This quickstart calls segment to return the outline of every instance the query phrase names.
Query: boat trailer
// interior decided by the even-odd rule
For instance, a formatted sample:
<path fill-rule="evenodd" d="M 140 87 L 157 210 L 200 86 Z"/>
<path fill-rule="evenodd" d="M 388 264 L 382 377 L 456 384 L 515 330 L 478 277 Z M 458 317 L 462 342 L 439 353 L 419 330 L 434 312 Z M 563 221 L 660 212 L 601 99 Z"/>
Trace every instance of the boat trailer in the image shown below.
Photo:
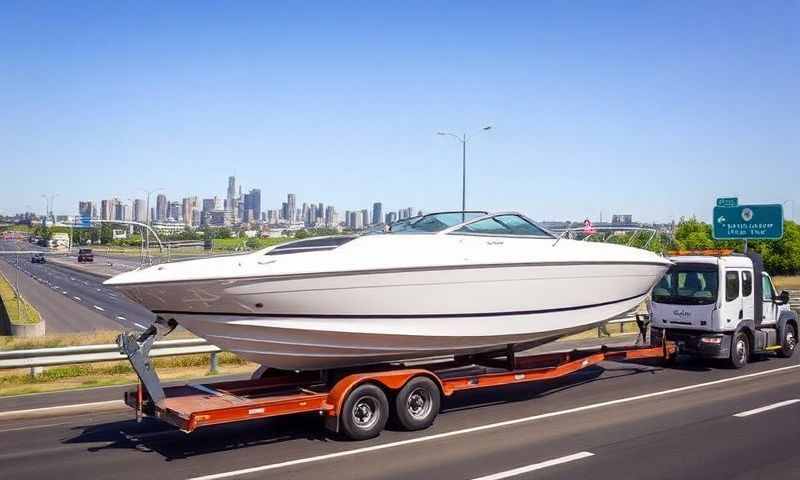
<path fill-rule="evenodd" d="M 351 439 L 364 439 L 378 436 L 391 415 L 397 425 L 406 430 L 418 430 L 431 425 L 439 411 L 441 397 L 449 397 L 456 392 L 560 378 L 606 360 L 619 361 L 646 359 L 660 359 L 668 363 L 678 351 L 674 342 L 661 341 L 659 346 L 609 347 L 524 356 L 515 355 L 513 346 L 498 355 L 457 357 L 453 360 L 419 365 L 396 363 L 326 371 L 283 371 L 261 367 L 247 380 L 184 385 L 163 387 L 148 355 L 154 340 L 175 327 L 163 322 L 138 335 L 126 333 L 116 339 L 121 352 L 127 356 L 140 381 L 136 389 L 125 393 L 125 403 L 137 411 L 137 419 L 153 416 L 187 433 L 204 426 L 303 413 L 316 413 L 322 417 L 326 428 Z"/>

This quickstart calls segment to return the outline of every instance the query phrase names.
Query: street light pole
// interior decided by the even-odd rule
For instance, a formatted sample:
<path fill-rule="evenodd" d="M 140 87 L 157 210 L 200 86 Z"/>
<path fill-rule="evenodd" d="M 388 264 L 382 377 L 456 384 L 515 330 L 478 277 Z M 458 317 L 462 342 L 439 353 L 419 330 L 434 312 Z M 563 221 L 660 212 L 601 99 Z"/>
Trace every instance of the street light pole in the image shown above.
<path fill-rule="evenodd" d="M 142 189 L 141 191 L 146 194 L 146 219 L 145 223 L 150 227 L 151 226 L 150 203 L 150 198 L 151 194 L 156 192 L 163 191 L 163 188 L 156 188 L 158 189 L 150 190 Z M 147 253 L 148 259 L 150 258 L 149 251 L 149 229 L 145 231 Z"/>
<path fill-rule="evenodd" d="M 462 147 L 462 203 L 461 207 L 462 215 L 462 221 L 465 221 L 466 201 L 466 145 L 470 138 L 466 133 L 461 136 L 448 132 L 437 132 L 437 135 L 444 136 L 451 136 L 461 143 Z M 481 131 L 487 131 L 493 128 L 489 125 L 482 128 L 478 133 Z"/>

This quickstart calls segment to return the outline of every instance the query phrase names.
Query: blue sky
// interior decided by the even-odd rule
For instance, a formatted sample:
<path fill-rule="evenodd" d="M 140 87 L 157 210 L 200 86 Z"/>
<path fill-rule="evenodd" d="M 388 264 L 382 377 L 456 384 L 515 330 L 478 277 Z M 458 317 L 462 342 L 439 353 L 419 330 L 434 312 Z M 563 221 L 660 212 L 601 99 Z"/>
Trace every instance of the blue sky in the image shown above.
<path fill-rule="evenodd" d="M 0 13 L 0 213 L 44 209 L 43 193 L 57 193 L 56 212 L 74 213 L 78 200 L 141 196 L 139 189 L 163 187 L 169 197 L 225 195 L 227 176 L 234 173 L 245 187 L 261 188 L 263 206 L 277 209 L 288 191 L 296 192 L 299 201 L 320 201 L 344 209 L 367 208 L 378 199 L 388 208 L 454 209 L 460 207 L 460 147 L 454 139 L 436 136 L 435 131 L 472 132 L 489 123 L 495 129 L 475 137 L 468 149 L 468 208 L 522 210 L 537 219 L 585 218 L 627 212 L 642 220 L 668 220 L 692 213 L 708 219 L 716 196 L 738 195 L 743 202 L 800 202 L 800 83 L 800 2 L 646 2 L 642 1 L 550 2 L 149 2 L 3 2 Z"/>

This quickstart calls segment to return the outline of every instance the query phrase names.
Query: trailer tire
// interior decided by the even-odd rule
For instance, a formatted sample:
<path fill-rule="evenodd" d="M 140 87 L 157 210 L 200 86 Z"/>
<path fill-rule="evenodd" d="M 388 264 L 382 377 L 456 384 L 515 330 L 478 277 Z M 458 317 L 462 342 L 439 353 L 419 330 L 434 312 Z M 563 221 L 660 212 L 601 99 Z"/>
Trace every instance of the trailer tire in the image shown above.
<path fill-rule="evenodd" d="M 439 412 L 441 399 L 438 386 L 429 378 L 424 376 L 418 376 L 408 381 L 395 397 L 394 406 L 395 422 L 396 426 L 409 431 L 421 430 L 429 427 L 434 421 Z"/>
<path fill-rule="evenodd" d="M 731 345 L 729 362 L 730 366 L 736 369 L 740 369 L 746 366 L 748 362 L 750 353 L 750 348 L 749 339 L 746 333 L 740 330 L 734 337 Z"/>
<path fill-rule="evenodd" d="M 781 358 L 791 358 L 793 355 L 797 345 L 797 331 L 793 324 L 787 323 L 784 329 L 784 333 L 781 344 L 781 348 L 777 352 L 777 356 Z"/>
<path fill-rule="evenodd" d="M 355 388 L 347 397 L 342 407 L 341 414 L 341 430 L 344 436 L 353 440 L 364 440 L 378 436 L 385 426 L 389 416 L 389 404 L 386 395 L 381 388 L 373 384 L 364 384 Z"/>

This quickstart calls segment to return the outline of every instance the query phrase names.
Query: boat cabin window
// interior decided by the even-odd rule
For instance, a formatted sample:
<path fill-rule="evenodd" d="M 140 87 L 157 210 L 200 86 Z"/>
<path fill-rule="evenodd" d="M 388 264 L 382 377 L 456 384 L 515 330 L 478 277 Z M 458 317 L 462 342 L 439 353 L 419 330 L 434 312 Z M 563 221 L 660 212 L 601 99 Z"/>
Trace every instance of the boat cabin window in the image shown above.
<path fill-rule="evenodd" d="M 500 215 L 475 222 L 464 226 L 455 231 L 456 233 L 513 236 L 530 236 L 552 238 L 549 234 L 542 229 L 521 217 L 517 215 L 512 215 Z"/>

